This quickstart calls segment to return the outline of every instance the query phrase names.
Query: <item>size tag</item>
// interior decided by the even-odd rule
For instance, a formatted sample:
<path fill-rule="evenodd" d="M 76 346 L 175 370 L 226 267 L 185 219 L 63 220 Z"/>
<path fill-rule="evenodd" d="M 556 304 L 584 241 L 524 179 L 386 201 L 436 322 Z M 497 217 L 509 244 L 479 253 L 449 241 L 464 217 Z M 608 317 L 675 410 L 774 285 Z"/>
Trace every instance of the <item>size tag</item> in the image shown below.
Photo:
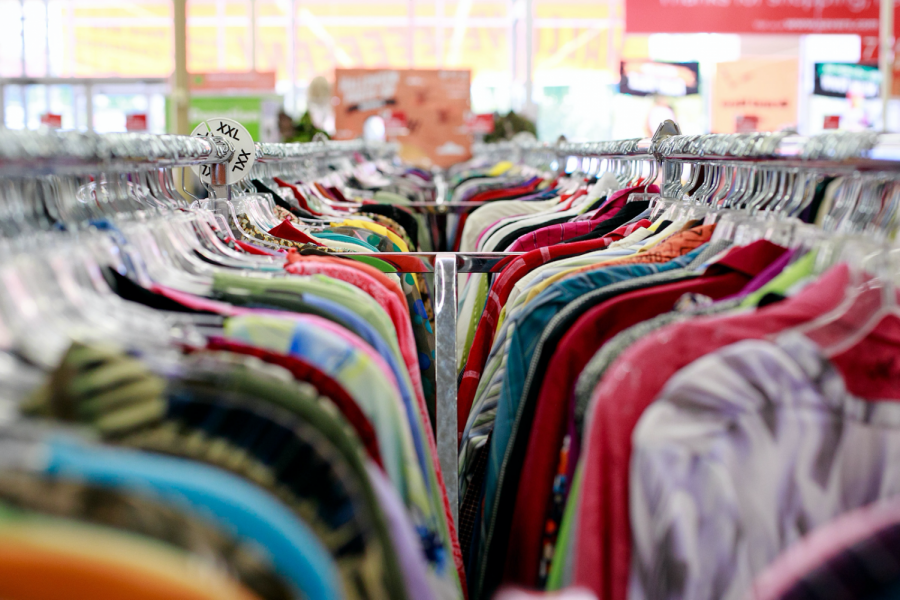
<path fill-rule="evenodd" d="M 200 137 L 217 136 L 224 138 L 230 144 L 235 152 L 227 165 L 226 184 L 234 184 L 246 177 L 255 161 L 255 144 L 247 129 L 237 121 L 226 118 L 213 118 L 201 123 L 194 129 L 191 135 Z M 203 183 L 207 184 L 211 183 L 211 167 L 207 165 L 191 167 Z"/>

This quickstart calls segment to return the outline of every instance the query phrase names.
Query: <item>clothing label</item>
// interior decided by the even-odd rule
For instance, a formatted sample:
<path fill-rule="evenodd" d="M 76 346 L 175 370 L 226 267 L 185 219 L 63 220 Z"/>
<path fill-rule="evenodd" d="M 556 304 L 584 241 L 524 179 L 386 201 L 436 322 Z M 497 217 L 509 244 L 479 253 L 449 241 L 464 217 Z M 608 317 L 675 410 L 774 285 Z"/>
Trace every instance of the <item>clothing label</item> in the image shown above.
<path fill-rule="evenodd" d="M 233 150 L 233 156 L 225 167 L 225 181 L 217 184 L 234 184 L 246 177 L 255 161 L 255 144 L 247 129 L 237 121 L 225 118 L 213 118 L 200 123 L 190 135 L 202 137 L 218 136 L 226 140 Z M 212 166 L 207 165 L 191 167 L 205 185 L 212 183 Z"/>

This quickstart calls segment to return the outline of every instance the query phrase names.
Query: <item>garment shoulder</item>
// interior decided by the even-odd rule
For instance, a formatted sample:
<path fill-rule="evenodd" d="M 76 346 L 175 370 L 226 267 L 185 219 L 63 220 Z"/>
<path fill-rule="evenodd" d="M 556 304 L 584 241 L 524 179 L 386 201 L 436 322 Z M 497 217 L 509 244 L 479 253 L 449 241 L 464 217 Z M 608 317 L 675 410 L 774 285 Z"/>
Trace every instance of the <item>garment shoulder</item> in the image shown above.
<path fill-rule="evenodd" d="M 807 373 L 782 349 L 771 342 L 760 340 L 746 340 L 732 344 L 698 359 L 679 371 L 668 381 L 655 402 L 645 413 L 642 422 L 650 423 L 664 418 L 651 428 L 658 433 L 676 420 L 708 418 L 721 421 L 724 428 L 734 416 L 758 414 L 781 407 L 803 403 L 817 404 L 819 395 Z"/>

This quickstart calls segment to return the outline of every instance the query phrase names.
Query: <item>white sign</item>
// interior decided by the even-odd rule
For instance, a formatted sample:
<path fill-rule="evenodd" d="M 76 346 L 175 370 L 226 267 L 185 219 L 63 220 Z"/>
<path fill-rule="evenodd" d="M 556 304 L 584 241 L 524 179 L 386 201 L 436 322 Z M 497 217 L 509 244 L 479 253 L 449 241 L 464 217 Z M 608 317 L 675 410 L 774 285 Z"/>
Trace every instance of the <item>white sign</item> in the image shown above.
<path fill-rule="evenodd" d="M 226 140 L 234 150 L 233 155 L 226 167 L 226 184 L 230 185 L 238 182 L 248 175 L 255 161 L 255 144 L 249 132 L 237 121 L 225 118 L 211 118 L 199 124 L 190 135 L 202 137 L 218 136 Z M 211 168 L 209 164 L 191 167 L 205 185 L 211 183 Z"/>

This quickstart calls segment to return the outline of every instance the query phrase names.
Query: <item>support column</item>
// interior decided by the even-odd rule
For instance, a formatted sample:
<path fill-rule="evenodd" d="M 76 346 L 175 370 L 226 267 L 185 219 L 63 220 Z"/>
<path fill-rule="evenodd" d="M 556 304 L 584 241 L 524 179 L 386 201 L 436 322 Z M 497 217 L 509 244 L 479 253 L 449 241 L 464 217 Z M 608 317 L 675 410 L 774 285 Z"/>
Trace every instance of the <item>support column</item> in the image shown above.
<path fill-rule="evenodd" d="M 457 301 L 457 267 L 456 256 L 451 253 L 439 253 L 436 258 L 434 268 L 435 316 L 435 340 L 436 398 L 436 439 L 439 461 L 454 523 L 458 525 L 458 509 L 459 505 L 458 490 L 459 471 L 458 463 L 456 339 Z"/>
<path fill-rule="evenodd" d="M 415 0 L 408 0 L 407 17 L 408 17 L 407 32 L 407 43 L 408 65 L 408 69 L 412 69 L 415 68 L 414 52 L 415 42 Z"/>
<path fill-rule="evenodd" d="M 534 49 L 533 6 L 533 0 L 524 0 L 525 8 L 525 108 L 524 113 L 530 118 L 535 119 L 537 111 L 533 101 L 533 53 Z"/>
<path fill-rule="evenodd" d="M 435 9 L 436 25 L 435 29 L 436 39 L 436 63 L 438 68 L 443 68 L 445 63 L 445 30 L 444 26 L 445 4 L 444 0 L 435 0 Z"/>
<path fill-rule="evenodd" d="M 256 0 L 249 0 L 250 18 L 250 34 L 249 38 L 250 42 L 250 70 L 253 71 L 257 70 L 257 5 Z"/>
<path fill-rule="evenodd" d="M 288 5 L 289 9 L 288 22 L 288 41 L 287 72 L 290 84 L 287 105 L 288 112 L 293 119 L 297 119 L 300 115 L 297 115 L 296 70 L 296 46 L 297 24 L 296 19 L 297 7 L 296 0 L 289 0 Z"/>
<path fill-rule="evenodd" d="M 188 113 L 190 98 L 188 79 L 187 62 L 186 0 L 173 0 L 173 19 L 175 58 L 175 67 L 172 84 L 170 110 L 172 111 L 171 120 L 173 129 L 172 133 L 186 135 L 190 133 Z M 94 125 L 89 121 L 89 131 Z M 87 113 L 92 114 L 90 107 Z"/>
<path fill-rule="evenodd" d="M 93 99 L 93 87 L 90 83 L 86 83 L 84 87 L 86 112 L 86 129 L 89 133 L 94 131 L 94 122 Z"/>
<path fill-rule="evenodd" d="M 882 77 L 882 84 L 881 93 L 883 116 L 883 131 L 887 131 L 887 117 L 889 101 L 891 97 L 893 82 L 894 45 L 893 35 L 894 31 L 894 0 L 881 0 L 880 4 L 879 37 L 879 65 Z"/>

